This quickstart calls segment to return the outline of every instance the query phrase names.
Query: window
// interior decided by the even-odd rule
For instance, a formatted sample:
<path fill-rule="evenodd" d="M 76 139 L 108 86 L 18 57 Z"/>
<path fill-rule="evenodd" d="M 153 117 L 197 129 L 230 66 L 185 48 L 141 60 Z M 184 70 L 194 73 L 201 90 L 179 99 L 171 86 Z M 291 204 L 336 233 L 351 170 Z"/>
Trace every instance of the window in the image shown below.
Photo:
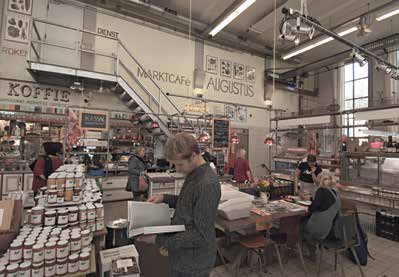
<path fill-rule="evenodd" d="M 350 110 L 368 107 L 368 64 L 362 67 L 356 62 L 345 65 L 344 69 L 345 73 L 344 96 L 344 110 Z M 347 126 L 344 133 L 349 137 L 360 137 L 364 136 L 361 130 L 367 130 L 367 127 L 356 127 L 356 126 L 365 124 L 367 121 L 354 121 L 354 114 L 346 114 L 343 119 L 343 125 Z"/>

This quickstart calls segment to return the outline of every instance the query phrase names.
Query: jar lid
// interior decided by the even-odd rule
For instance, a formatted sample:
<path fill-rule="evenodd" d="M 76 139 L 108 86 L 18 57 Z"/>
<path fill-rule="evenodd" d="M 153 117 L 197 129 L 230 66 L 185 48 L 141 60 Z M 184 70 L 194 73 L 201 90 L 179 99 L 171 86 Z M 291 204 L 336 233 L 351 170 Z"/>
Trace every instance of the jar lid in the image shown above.
<path fill-rule="evenodd" d="M 57 259 L 57 263 L 59 264 L 62 263 L 66 263 L 68 259 L 67 257 L 62 259 Z"/>
<path fill-rule="evenodd" d="M 35 240 L 28 240 L 24 242 L 24 246 L 32 246 L 36 243 Z"/>
<path fill-rule="evenodd" d="M 34 245 L 33 248 L 34 249 L 38 249 L 36 250 L 43 248 L 44 248 L 44 244 L 40 243 L 38 243 Z"/>
<path fill-rule="evenodd" d="M 62 246 L 64 246 L 68 244 L 68 241 L 66 240 L 61 240 L 57 242 L 57 245 Z"/>
<path fill-rule="evenodd" d="M 77 254 L 73 254 L 69 256 L 68 259 L 70 260 L 74 260 L 79 259 L 79 255 Z"/>
<path fill-rule="evenodd" d="M 0 272 L 4 272 L 6 267 L 4 265 L 0 265 Z"/>
<path fill-rule="evenodd" d="M 86 205 L 80 205 L 79 208 L 81 210 L 87 210 L 87 209 Z"/>
<path fill-rule="evenodd" d="M 47 193 L 51 194 L 55 194 L 59 191 L 55 189 L 52 189 L 47 191 L 49 192 Z"/>
<path fill-rule="evenodd" d="M 10 246 L 10 247 L 15 248 L 21 247 L 23 243 L 22 241 L 14 241 Z"/>
<path fill-rule="evenodd" d="M 71 235 L 71 239 L 80 239 L 81 237 L 81 235 L 76 233 L 74 233 Z"/>
<path fill-rule="evenodd" d="M 75 176 L 75 174 L 73 173 L 67 173 L 66 176 L 66 178 L 74 178 Z"/>
<path fill-rule="evenodd" d="M 78 178 L 83 177 L 83 173 L 82 172 L 78 172 L 75 174 L 75 178 Z"/>
<path fill-rule="evenodd" d="M 86 252 L 84 252 L 80 254 L 80 258 L 83 259 L 89 258 L 90 257 L 90 253 Z"/>
<path fill-rule="evenodd" d="M 103 204 L 99 203 L 100 204 L 95 204 L 95 207 L 98 208 L 103 208 L 104 207 Z"/>
<path fill-rule="evenodd" d="M 47 266 L 51 266 L 55 264 L 56 263 L 55 258 L 54 260 L 46 261 L 45 262 L 46 267 Z"/>
<path fill-rule="evenodd" d="M 48 247 L 55 247 L 56 246 L 56 242 L 52 241 L 50 241 L 46 243 L 45 245 L 46 249 Z"/>
<path fill-rule="evenodd" d="M 33 211 L 40 211 L 44 210 L 44 207 L 40 206 L 35 206 L 37 207 L 33 207 L 32 210 Z"/>
<path fill-rule="evenodd" d="M 59 209 L 57 212 L 60 214 L 63 214 L 68 213 L 68 210 L 64 208 L 63 209 Z"/>
<path fill-rule="evenodd" d="M 71 207 L 67 210 L 70 212 L 77 212 L 78 210 L 78 208 L 76 207 Z"/>
<path fill-rule="evenodd" d="M 20 264 L 20 269 L 25 269 L 31 267 L 32 263 L 28 261 L 24 262 Z"/>
<path fill-rule="evenodd" d="M 56 211 L 46 211 L 45 214 L 45 216 L 49 216 L 56 215 Z"/>
<path fill-rule="evenodd" d="M 85 229 L 87 230 L 83 230 L 80 232 L 82 233 L 80 234 L 85 236 L 90 234 L 90 230 Z"/>
<path fill-rule="evenodd" d="M 33 263 L 32 266 L 34 268 L 42 268 L 44 264 L 44 262 L 39 262 L 41 263 Z"/>
<path fill-rule="evenodd" d="M 19 265 L 15 263 L 14 263 L 12 264 L 11 264 L 6 267 L 7 271 L 11 271 L 16 270 L 18 269 Z"/>

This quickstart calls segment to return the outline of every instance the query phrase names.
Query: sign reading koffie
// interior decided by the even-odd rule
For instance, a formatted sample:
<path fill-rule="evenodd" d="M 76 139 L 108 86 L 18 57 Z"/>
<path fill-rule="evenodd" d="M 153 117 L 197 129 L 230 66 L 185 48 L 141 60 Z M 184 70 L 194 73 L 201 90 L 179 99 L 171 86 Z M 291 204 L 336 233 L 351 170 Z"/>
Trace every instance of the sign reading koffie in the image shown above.
<path fill-rule="evenodd" d="M 107 130 L 108 128 L 108 113 L 96 112 L 84 112 L 84 111 L 80 113 L 80 124 L 81 128 L 85 129 L 94 130 Z"/>

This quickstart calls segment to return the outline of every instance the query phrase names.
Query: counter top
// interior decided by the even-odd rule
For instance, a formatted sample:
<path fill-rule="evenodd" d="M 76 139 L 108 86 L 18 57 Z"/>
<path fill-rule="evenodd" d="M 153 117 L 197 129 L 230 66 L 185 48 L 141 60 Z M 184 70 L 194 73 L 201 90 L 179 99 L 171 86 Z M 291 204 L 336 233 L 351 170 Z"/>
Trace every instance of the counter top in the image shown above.
<path fill-rule="evenodd" d="M 17 170 L 13 171 L 0 171 L 0 174 L 32 174 L 34 173 L 30 170 Z"/>

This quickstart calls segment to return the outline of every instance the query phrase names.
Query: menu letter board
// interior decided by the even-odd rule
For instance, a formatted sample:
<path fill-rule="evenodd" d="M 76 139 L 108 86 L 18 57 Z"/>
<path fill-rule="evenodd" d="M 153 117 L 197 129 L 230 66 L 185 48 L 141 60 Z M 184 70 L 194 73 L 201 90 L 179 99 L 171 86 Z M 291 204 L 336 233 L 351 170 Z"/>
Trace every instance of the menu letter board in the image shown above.
<path fill-rule="evenodd" d="M 82 111 L 81 113 L 80 111 L 80 124 L 81 128 L 91 130 L 107 130 L 108 128 L 108 113 L 104 112 L 86 112 Z"/>
<path fill-rule="evenodd" d="M 212 147 L 216 149 L 220 149 L 227 148 L 229 147 L 230 131 L 230 124 L 229 120 L 219 119 L 214 119 L 213 122 L 212 144 Z"/>

